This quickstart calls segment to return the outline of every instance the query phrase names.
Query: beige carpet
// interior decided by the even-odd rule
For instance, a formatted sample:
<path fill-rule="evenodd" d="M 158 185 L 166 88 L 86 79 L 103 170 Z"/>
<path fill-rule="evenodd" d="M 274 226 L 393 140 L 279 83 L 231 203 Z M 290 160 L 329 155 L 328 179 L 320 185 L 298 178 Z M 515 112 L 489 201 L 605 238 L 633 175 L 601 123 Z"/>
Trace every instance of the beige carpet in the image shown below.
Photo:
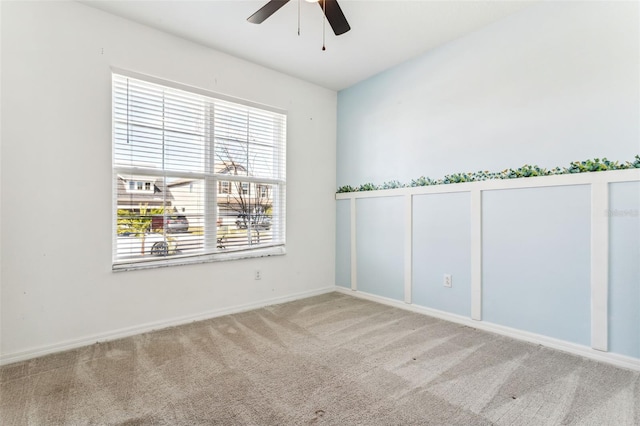
<path fill-rule="evenodd" d="M 1 425 L 301 425 L 310 424 L 345 425 L 640 425 L 640 373 L 634 372 L 420 315 L 336 293 L 330 294 L 110 342 L 1 367 L 0 420 Z"/>

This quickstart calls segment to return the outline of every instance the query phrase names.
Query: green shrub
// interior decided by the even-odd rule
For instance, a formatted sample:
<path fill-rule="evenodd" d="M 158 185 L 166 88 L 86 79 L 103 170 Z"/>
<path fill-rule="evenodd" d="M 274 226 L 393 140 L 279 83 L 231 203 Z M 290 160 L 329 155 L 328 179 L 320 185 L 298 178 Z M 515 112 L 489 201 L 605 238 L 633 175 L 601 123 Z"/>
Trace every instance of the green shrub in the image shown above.
<path fill-rule="evenodd" d="M 343 193 L 354 192 L 357 190 L 349 185 L 346 185 L 339 188 L 338 189 L 337 193 Z"/>
<path fill-rule="evenodd" d="M 403 188 L 405 185 L 396 180 L 394 180 L 392 181 L 383 183 L 381 189 L 390 189 Z"/>
<path fill-rule="evenodd" d="M 436 181 L 432 180 L 432 179 L 422 176 L 417 179 L 412 180 L 410 186 L 413 187 L 417 187 L 435 185 Z"/>
<path fill-rule="evenodd" d="M 375 185 L 371 183 L 367 183 L 358 187 L 356 191 L 362 192 L 365 191 L 373 191 L 378 189 L 379 188 Z"/>

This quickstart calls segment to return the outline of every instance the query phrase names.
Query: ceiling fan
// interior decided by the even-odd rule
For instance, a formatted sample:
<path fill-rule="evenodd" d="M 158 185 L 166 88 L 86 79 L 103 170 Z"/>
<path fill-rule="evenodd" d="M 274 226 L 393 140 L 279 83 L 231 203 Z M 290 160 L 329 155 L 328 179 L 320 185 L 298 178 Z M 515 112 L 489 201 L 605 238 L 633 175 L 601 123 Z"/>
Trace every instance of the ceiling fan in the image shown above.
<path fill-rule="evenodd" d="M 336 0 L 310 0 L 313 2 L 317 2 L 325 14 L 327 20 L 331 26 L 336 36 L 343 34 L 350 30 L 350 27 L 339 5 Z M 282 7 L 290 0 L 271 0 L 247 19 L 250 22 L 256 24 L 260 24 Z"/>

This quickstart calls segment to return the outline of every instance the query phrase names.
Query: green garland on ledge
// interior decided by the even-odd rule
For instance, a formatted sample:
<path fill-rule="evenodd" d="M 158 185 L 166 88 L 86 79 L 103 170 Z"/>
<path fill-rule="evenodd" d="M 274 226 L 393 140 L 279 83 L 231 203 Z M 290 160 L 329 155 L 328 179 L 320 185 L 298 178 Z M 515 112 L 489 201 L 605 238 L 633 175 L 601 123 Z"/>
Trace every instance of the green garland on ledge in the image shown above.
<path fill-rule="evenodd" d="M 525 165 L 517 169 L 506 169 L 500 172 L 479 171 L 474 173 L 456 173 L 444 176 L 442 179 L 434 180 L 423 176 L 412 180 L 410 184 L 403 184 L 396 180 L 386 182 L 381 185 L 376 185 L 372 183 L 366 183 L 354 188 L 354 187 L 347 185 L 339 187 L 337 193 L 359 192 L 400 188 L 409 187 L 416 187 L 457 183 L 483 181 L 495 179 L 513 179 L 540 176 L 570 174 L 611 170 L 634 169 L 640 169 L 640 155 L 636 155 L 634 161 L 620 164 L 616 161 L 610 161 L 605 158 L 601 159 L 597 158 L 583 161 L 577 161 L 570 163 L 569 167 L 562 168 L 558 167 L 548 170 L 537 166 Z"/>

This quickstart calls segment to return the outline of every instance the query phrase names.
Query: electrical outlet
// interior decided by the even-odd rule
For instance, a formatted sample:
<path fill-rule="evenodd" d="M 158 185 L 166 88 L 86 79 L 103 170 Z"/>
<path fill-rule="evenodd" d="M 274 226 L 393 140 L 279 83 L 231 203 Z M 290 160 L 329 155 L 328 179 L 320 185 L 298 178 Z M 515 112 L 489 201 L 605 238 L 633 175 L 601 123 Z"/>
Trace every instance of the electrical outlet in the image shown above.
<path fill-rule="evenodd" d="M 444 287 L 452 288 L 452 275 L 450 274 L 444 274 L 444 279 L 443 283 Z"/>
<path fill-rule="evenodd" d="M 255 272 L 254 279 L 257 280 L 261 280 L 262 275 L 260 270 L 255 270 Z"/>

